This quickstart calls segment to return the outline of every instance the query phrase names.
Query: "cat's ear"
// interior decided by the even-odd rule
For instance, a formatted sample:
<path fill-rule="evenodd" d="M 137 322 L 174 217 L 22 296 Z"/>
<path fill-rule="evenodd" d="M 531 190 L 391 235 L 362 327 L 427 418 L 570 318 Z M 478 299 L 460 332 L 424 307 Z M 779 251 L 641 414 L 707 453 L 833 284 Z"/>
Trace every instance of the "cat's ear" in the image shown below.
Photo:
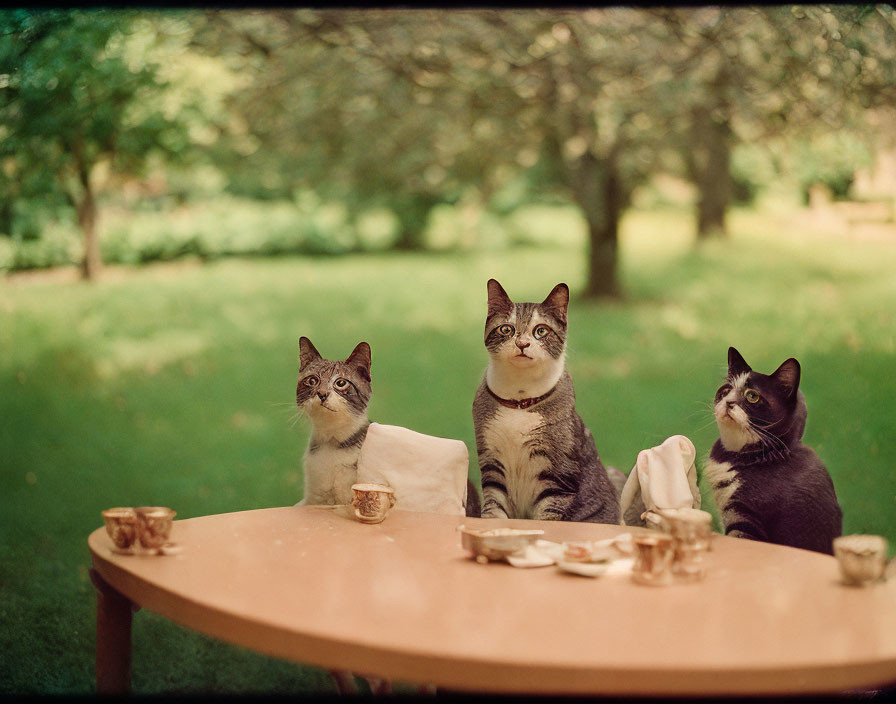
<path fill-rule="evenodd" d="M 321 358 L 321 356 L 309 339 L 303 336 L 299 340 L 299 351 L 300 370 L 305 368 L 308 364 Z"/>
<path fill-rule="evenodd" d="M 487 284 L 488 300 L 488 316 L 498 313 L 510 314 L 513 310 L 514 304 L 498 281 L 492 278 L 488 280 Z"/>
<path fill-rule="evenodd" d="M 770 376 L 786 394 L 788 399 L 796 395 L 799 386 L 801 371 L 798 361 L 794 358 L 789 358 L 778 367 Z"/>
<path fill-rule="evenodd" d="M 353 367 L 366 381 L 371 382 L 371 376 L 370 372 L 371 366 L 371 350 L 368 343 L 361 341 L 355 348 L 350 355 L 344 362 Z"/>
<path fill-rule="evenodd" d="M 728 374 L 732 377 L 751 372 L 751 368 L 737 350 L 733 347 L 729 347 L 728 354 Z"/>
<path fill-rule="evenodd" d="M 555 317 L 560 320 L 565 324 L 567 321 L 567 312 L 569 300 L 569 291 L 568 286 L 564 283 L 560 283 L 555 286 L 542 303 L 541 306 L 549 311 Z"/>

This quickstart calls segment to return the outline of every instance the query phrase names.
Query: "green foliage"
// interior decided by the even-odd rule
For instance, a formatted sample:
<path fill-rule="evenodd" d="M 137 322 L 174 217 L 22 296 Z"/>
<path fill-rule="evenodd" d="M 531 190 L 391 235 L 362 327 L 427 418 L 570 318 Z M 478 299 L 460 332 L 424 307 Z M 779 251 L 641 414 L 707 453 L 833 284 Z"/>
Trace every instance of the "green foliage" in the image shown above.
<path fill-rule="evenodd" d="M 575 203 L 586 214 L 594 238 L 612 239 L 617 215 L 628 207 L 633 191 L 662 169 L 688 176 L 707 194 L 717 185 L 717 201 L 733 193 L 736 202 L 752 202 L 768 176 L 755 157 L 738 153 L 737 145 L 754 146 L 813 127 L 816 134 L 865 125 L 865 107 L 887 103 L 893 83 L 892 10 L 800 7 L 598 8 L 587 10 L 343 10 L 277 8 L 258 11 L 0 10 L 0 234 L 26 239 L 37 237 L 47 223 L 84 212 L 86 189 L 95 188 L 97 200 L 137 207 L 135 197 L 117 198 L 135 175 L 157 180 L 152 197 L 183 203 L 210 200 L 221 193 L 279 204 L 301 189 L 345 206 L 344 224 L 260 227 L 260 233 L 232 232 L 208 243 L 198 232 L 144 237 L 128 246 L 123 227 L 106 237 L 105 252 L 116 261 L 167 259 L 184 252 L 215 257 L 227 253 L 305 251 L 339 253 L 365 246 L 352 232 L 356 220 L 375 208 L 391 210 L 397 222 L 392 243 L 403 248 L 425 247 L 433 212 L 473 197 L 504 218 L 523 203 Z M 845 189 L 844 173 L 820 174 L 839 192 Z M 50 261 L 46 254 L 22 261 Z M 806 164 L 817 172 L 826 164 Z"/>
<path fill-rule="evenodd" d="M 73 161 L 80 159 L 89 168 L 106 154 L 125 163 L 154 146 L 158 132 L 171 126 L 158 109 L 138 121 L 131 120 L 127 107 L 136 101 L 151 102 L 155 85 L 154 66 L 143 63 L 129 64 L 123 56 L 125 43 L 116 40 L 127 31 L 135 16 L 131 11 L 49 11 L 3 13 L 0 55 L 8 83 L 2 104 L 2 115 L 15 151 L 16 169 L 27 175 L 36 165 L 27 161 L 27 156 L 37 150 L 52 160 L 43 166 L 58 178 L 77 168 Z"/>
<path fill-rule="evenodd" d="M 844 199 L 848 197 L 857 170 L 872 165 L 872 154 L 865 140 L 849 132 L 842 131 L 824 133 L 813 138 L 801 139 L 796 143 L 793 156 L 795 173 L 800 187 L 804 202 L 808 204 L 808 192 L 810 187 L 817 184 L 823 184 L 829 188 L 835 199 Z"/>
<path fill-rule="evenodd" d="M 739 144 L 732 150 L 731 171 L 733 186 L 732 200 L 737 205 L 748 205 L 753 204 L 763 188 L 774 181 L 778 176 L 773 154 L 765 144 Z"/>
<path fill-rule="evenodd" d="M 193 201 L 179 208 L 167 203 L 163 210 L 144 208 L 134 211 L 118 206 L 109 206 L 100 225 L 100 245 L 104 262 L 111 264 L 137 265 L 155 261 L 167 261 L 193 256 L 208 259 L 236 256 L 265 256 L 289 254 L 336 255 L 356 251 L 379 251 L 390 247 L 397 238 L 396 216 L 388 209 L 371 209 L 355 214 L 351 220 L 347 209 L 337 204 L 323 202 L 315 197 L 275 201 L 262 201 L 223 196 L 207 201 Z M 47 219 L 42 228 L 42 238 L 29 240 L 0 238 L 0 271 L 32 269 L 74 265 L 81 261 L 83 246 L 79 233 L 70 221 Z M 457 221 L 457 215 L 451 214 L 452 223 Z"/>
<path fill-rule="evenodd" d="M 165 19 L 146 20 L 139 11 L 90 10 L 0 11 L 0 75 L 4 83 L 0 96 L 0 123 L 3 127 L 0 151 L 0 212 L 5 213 L 5 234 L 28 238 L 30 220 L 18 216 L 18 211 L 43 209 L 54 218 L 76 214 L 85 239 L 83 254 L 86 274 L 92 275 L 99 264 L 94 233 L 96 193 L 103 179 L 97 172 L 105 169 L 106 174 L 139 173 L 152 154 L 163 154 L 170 163 L 188 158 L 194 131 L 200 126 L 195 119 L 195 97 L 173 105 L 164 95 L 165 81 L 159 58 L 148 48 L 165 34 Z M 13 266 L 46 266 L 60 262 L 73 247 L 47 244 L 19 248 Z"/>

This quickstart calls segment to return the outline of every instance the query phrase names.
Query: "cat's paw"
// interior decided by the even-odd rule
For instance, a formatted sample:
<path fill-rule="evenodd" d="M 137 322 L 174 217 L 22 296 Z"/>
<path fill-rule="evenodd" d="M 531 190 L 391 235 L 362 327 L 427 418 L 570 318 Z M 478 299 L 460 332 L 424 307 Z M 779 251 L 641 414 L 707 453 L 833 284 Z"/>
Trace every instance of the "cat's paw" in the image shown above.
<path fill-rule="evenodd" d="M 482 511 L 481 518 L 508 518 L 507 514 L 504 510 L 500 509 L 487 509 Z"/>

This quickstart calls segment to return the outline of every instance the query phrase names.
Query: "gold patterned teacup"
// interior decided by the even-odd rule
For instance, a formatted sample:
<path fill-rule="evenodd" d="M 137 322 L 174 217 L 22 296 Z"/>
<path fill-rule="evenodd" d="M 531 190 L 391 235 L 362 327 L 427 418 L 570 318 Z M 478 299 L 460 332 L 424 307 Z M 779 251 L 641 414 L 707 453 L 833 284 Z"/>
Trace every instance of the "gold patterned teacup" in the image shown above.
<path fill-rule="evenodd" d="M 672 574 L 671 569 L 674 556 L 674 542 L 671 536 L 660 533 L 652 533 L 644 535 L 634 536 L 635 554 L 635 560 L 632 570 L 632 578 L 636 583 L 651 585 L 664 585 L 672 582 Z"/>
<path fill-rule="evenodd" d="M 712 515 L 708 512 L 693 508 L 679 508 L 677 509 L 658 509 L 657 513 L 661 520 L 661 527 L 663 531 L 668 533 L 678 542 L 693 546 L 699 549 L 708 549 L 712 531 Z"/>
<path fill-rule="evenodd" d="M 881 536 L 875 535 L 854 534 L 835 538 L 833 542 L 834 554 L 838 561 L 843 582 L 849 585 L 865 585 L 877 580 L 883 579 L 887 562 L 888 544 L 887 540 Z"/>
<path fill-rule="evenodd" d="M 676 509 L 657 509 L 656 514 L 659 520 L 658 528 L 672 537 L 674 545 L 674 555 L 672 571 L 677 578 L 687 581 L 699 581 L 706 576 L 706 568 L 704 553 L 710 548 L 712 531 L 712 515 L 708 512 L 693 508 L 680 508 Z"/>
<path fill-rule="evenodd" d="M 118 550 L 132 550 L 138 535 L 138 517 L 134 509 L 129 507 L 118 507 L 102 510 L 106 530 Z"/>
<path fill-rule="evenodd" d="M 169 539 L 173 521 L 176 512 L 168 507 L 154 506 L 152 507 L 139 507 L 135 509 L 138 520 L 138 532 L 140 543 L 144 548 L 157 549 L 165 546 Z"/>
<path fill-rule="evenodd" d="M 385 485 L 370 483 L 359 483 L 352 486 L 353 497 L 352 504 L 356 518 L 361 522 L 370 524 L 382 522 L 395 503 L 394 490 L 390 487 Z"/>

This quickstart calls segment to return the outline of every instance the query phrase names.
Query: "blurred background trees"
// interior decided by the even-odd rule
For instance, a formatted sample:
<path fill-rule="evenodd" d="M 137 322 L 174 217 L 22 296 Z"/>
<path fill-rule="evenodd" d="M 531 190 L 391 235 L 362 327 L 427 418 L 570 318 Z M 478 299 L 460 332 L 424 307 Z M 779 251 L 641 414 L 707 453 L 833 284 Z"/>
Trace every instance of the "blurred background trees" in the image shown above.
<path fill-rule="evenodd" d="M 0 124 L 3 130 L 4 179 L 7 187 L 3 210 L 7 234 L 14 229 L 13 214 L 19 201 L 38 208 L 64 202 L 71 207 L 83 236 L 82 272 L 89 279 L 99 272 L 101 260 L 97 229 L 98 190 L 113 185 L 116 176 L 139 173 L 155 152 L 173 162 L 186 144 L 185 126 L 164 105 L 167 86 L 149 49 L 164 31 L 138 19 L 134 11 L 112 12 L 72 11 L 29 12 L 20 10 L 0 13 L 0 65 L 4 76 L 0 104 Z"/>
<path fill-rule="evenodd" d="M 587 227 L 588 297 L 621 295 L 617 272 L 619 222 L 637 195 L 665 176 L 692 184 L 696 241 L 724 234 L 731 203 L 751 201 L 777 178 L 790 181 L 806 201 L 810 187 L 823 182 L 835 197 L 848 198 L 857 168 L 873 166 L 896 104 L 896 20 L 889 6 L 775 6 L 771 7 L 612 8 L 581 10 L 78 10 L 0 11 L 0 268 L 23 268 L 79 261 L 86 276 L 97 272 L 101 260 L 138 261 L 192 254 L 305 252 L 330 254 L 368 248 L 423 249 L 434 212 L 447 207 L 462 212 L 474 234 L 462 246 L 475 246 L 477 228 L 531 202 L 569 203 L 578 209 Z M 148 210 L 170 215 L 164 241 L 147 246 L 149 226 L 123 216 Z M 79 247 L 53 245 L 63 222 L 78 223 L 84 241 Z M 233 212 L 238 201 L 242 215 L 214 228 L 210 212 Z M 99 206 L 113 215 L 105 228 L 96 225 Z"/>

